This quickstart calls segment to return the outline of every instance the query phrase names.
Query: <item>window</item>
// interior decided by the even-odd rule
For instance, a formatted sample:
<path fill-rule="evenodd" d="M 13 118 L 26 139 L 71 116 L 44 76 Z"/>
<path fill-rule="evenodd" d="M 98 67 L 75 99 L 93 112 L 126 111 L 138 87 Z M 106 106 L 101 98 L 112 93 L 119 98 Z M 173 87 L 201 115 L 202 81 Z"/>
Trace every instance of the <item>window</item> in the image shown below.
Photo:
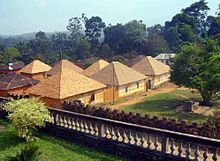
<path fill-rule="evenodd" d="M 125 93 L 129 92 L 128 91 L 128 87 L 126 85 L 125 89 Z"/>
<path fill-rule="evenodd" d="M 139 89 L 140 85 L 139 81 L 136 85 L 137 85 L 137 89 Z"/>
<path fill-rule="evenodd" d="M 95 95 L 94 93 L 91 97 L 91 101 L 95 101 Z"/>

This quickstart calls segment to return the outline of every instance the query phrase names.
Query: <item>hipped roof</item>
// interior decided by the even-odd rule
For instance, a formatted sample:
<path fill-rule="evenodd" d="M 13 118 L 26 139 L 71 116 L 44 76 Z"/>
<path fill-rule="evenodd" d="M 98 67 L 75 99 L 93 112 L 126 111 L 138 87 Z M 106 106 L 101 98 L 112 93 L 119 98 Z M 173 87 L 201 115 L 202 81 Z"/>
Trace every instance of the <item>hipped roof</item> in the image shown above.
<path fill-rule="evenodd" d="M 47 73 L 47 75 L 53 75 L 57 73 L 62 72 L 62 70 L 68 69 L 69 70 L 73 70 L 79 73 L 80 73 L 84 70 L 82 69 L 73 63 L 67 60 L 61 60 L 57 62 Z"/>
<path fill-rule="evenodd" d="M 121 63 L 116 61 L 117 62 L 113 62 L 108 65 L 90 77 L 92 78 L 107 85 L 114 85 L 118 86 L 133 83 L 142 80 L 146 79 L 147 77 L 131 68 Z M 114 76 L 114 80 L 113 82 L 113 78 Z"/>
<path fill-rule="evenodd" d="M 154 75 L 152 76 L 159 75 L 170 72 L 170 68 L 169 66 L 162 63 L 154 58 L 150 56 L 148 56 L 144 58 L 134 65 L 133 64 L 132 68 L 141 73 L 147 76 Z"/>
<path fill-rule="evenodd" d="M 24 67 L 20 70 L 21 73 L 34 74 L 39 73 L 46 72 L 52 68 L 48 65 L 38 60 L 34 60 L 34 61 Z"/>
<path fill-rule="evenodd" d="M 109 64 L 107 61 L 101 59 L 101 60 L 98 61 L 94 63 L 83 71 L 82 74 L 87 75 L 85 76 L 90 76 L 94 74 L 100 70 L 102 69 Z"/>
<path fill-rule="evenodd" d="M 0 90 L 9 90 L 17 88 L 26 86 L 31 85 L 33 85 L 39 82 L 39 81 L 31 79 L 31 78 L 18 74 L 12 73 L 10 74 L 8 74 L 4 76 L 4 77 L 0 79 Z"/>
<path fill-rule="evenodd" d="M 76 72 L 72 70 L 63 69 L 62 72 L 59 72 L 54 75 L 53 75 L 42 81 L 38 84 L 27 90 L 27 93 L 34 95 L 51 98 L 56 99 L 63 99 L 77 95 L 98 90 L 106 87 L 105 85 L 101 83 L 87 77 L 86 76 Z"/>

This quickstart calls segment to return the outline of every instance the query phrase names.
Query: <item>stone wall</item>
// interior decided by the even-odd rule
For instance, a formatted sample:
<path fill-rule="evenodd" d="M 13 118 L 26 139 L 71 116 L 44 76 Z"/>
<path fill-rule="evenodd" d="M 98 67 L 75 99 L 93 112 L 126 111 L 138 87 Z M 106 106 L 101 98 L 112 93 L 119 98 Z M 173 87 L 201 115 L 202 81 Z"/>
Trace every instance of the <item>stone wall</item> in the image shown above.
<path fill-rule="evenodd" d="M 113 110 L 109 108 L 87 106 L 85 106 L 78 101 L 73 101 L 75 102 L 65 102 L 64 105 L 64 109 L 70 111 L 89 115 L 101 117 L 116 120 L 147 126 L 176 131 L 190 134 L 203 136 L 207 137 L 220 139 L 220 129 L 216 129 L 209 127 L 210 126 L 206 123 L 200 124 L 199 123 L 195 123 L 189 124 L 186 120 L 180 121 L 179 121 L 175 119 L 169 119 L 165 117 L 164 118 L 160 118 L 155 116 L 151 117 L 147 115 L 140 115 L 139 113 L 135 113 L 116 110 L 117 109 Z"/>

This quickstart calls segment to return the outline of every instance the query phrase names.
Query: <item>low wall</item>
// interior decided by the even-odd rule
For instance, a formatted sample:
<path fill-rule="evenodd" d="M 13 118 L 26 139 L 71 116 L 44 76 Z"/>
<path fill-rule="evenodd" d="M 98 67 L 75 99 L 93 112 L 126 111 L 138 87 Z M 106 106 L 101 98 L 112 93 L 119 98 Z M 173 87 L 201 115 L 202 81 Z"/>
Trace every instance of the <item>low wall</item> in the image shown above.
<path fill-rule="evenodd" d="M 135 124 L 131 122 L 138 122 L 144 123 L 140 115 L 127 114 L 121 115 L 116 111 L 112 111 L 106 112 L 107 109 L 97 109 L 93 107 L 84 107 L 79 102 L 75 102 L 75 104 L 65 104 L 65 107 L 80 110 L 80 113 L 73 112 L 52 108 L 48 108 L 53 118 L 53 123 L 47 124 L 47 127 L 42 130 L 56 136 L 75 142 L 106 152 L 121 156 L 129 160 L 142 161 L 194 161 L 201 161 L 199 160 L 208 161 L 219 161 L 218 157 L 220 148 L 220 140 L 189 134 L 174 131 L 166 129 L 152 127 Z M 117 116 L 121 119 L 126 119 L 130 121 L 129 123 L 124 121 L 119 121 L 115 119 L 108 119 L 108 117 L 116 117 Z M 102 117 L 93 116 L 86 114 L 86 111 L 92 113 L 102 116 Z M 114 115 L 110 115 L 114 113 Z"/>
<path fill-rule="evenodd" d="M 201 124 L 195 123 L 190 124 L 186 121 L 182 121 L 180 122 L 175 119 L 161 118 L 155 116 L 151 117 L 147 115 L 141 115 L 138 113 L 127 112 L 118 110 L 113 110 L 109 108 L 95 107 L 89 106 L 85 106 L 79 102 L 77 101 L 73 101 L 75 102 L 65 102 L 64 105 L 64 109 L 70 111 L 89 115 L 101 117 L 109 119 L 117 120 L 141 125 L 159 128 L 164 129 L 181 132 L 190 134 L 203 136 L 207 137 L 220 139 L 220 129 L 216 129 L 212 128 L 206 123 Z"/>

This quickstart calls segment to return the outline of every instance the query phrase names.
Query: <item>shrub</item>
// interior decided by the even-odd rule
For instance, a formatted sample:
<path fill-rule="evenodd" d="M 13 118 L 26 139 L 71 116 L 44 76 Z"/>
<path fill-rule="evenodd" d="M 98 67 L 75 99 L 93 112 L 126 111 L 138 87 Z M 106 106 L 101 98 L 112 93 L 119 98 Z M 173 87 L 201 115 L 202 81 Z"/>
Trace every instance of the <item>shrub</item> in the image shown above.
<path fill-rule="evenodd" d="M 8 117 L 11 121 L 16 133 L 19 137 L 24 138 L 28 141 L 32 141 L 36 139 L 37 138 L 33 136 L 33 132 L 37 131 L 38 126 L 39 127 L 44 127 L 46 124 L 46 122 L 52 122 L 52 118 L 50 115 L 50 113 L 45 106 L 40 100 L 36 98 L 26 99 L 28 98 L 25 98 L 17 100 L 12 99 L 4 105 L 7 112 L 9 112 L 9 116 Z"/>
<path fill-rule="evenodd" d="M 213 116 L 209 116 L 209 117 L 208 121 L 207 121 L 210 127 L 218 131 L 220 131 L 220 112 L 215 112 Z"/>
<path fill-rule="evenodd" d="M 22 148 L 20 152 L 17 152 L 16 156 L 8 156 L 6 159 L 6 161 L 39 161 L 38 156 L 42 153 L 40 152 L 39 151 L 38 145 L 37 147 L 35 144 L 31 143 L 32 144 L 27 144 L 23 149 Z"/>

